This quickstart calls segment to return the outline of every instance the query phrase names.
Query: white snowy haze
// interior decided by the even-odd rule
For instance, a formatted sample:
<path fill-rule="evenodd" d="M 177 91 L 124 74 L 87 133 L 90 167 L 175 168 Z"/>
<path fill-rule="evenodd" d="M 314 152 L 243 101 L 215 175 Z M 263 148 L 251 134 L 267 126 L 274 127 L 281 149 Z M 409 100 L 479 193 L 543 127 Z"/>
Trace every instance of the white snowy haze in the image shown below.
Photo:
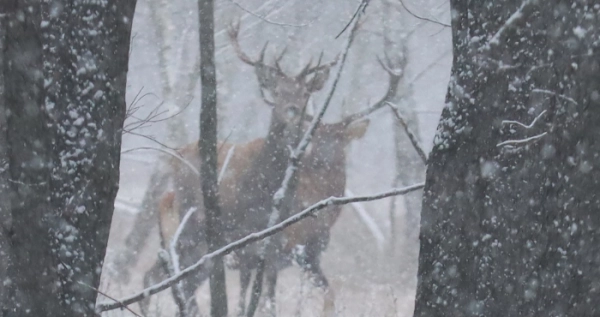
<path fill-rule="evenodd" d="M 174 0 L 138 0 L 135 16 L 128 77 L 127 103 L 130 107 L 130 115 L 126 122 L 127 131 L 123 136 L 120 189 L 116 203 L 101 291 L 115 298 L 121 298 L 143 289 L 143 274 L 155 263 L 159 249 L 158 227 L 153 225 L 144 244 L 135 250 L 128 250 L 123 241 L 137 225 L 136 216 L 145 211 L 140 207 L 149 183 L 149 179 L 161 156 L 198 139 L 199 130 L 200 88 L 198 74 L 198 14 L 196 1 Z M 287 74 L 296 74 L 312 59 L 314 65 L 323 51 L 323 63 L 333 60 L 341 51 L 349 30 L 336 39 L 357 8 L 359 1 L 337 0 L 217 0 L 215 4 L 216 40 L 216 61 L 218 84 L 218 139 L 240 144 L 266 135 L 271 109 L 262 99 L 254 70 L 238 58 L 227 35 L 227 28 L 233 22 L 240 21 L 239 43 L 248 56 L 256 59 L 267 40 L 266 61 L 270 63 L 287 47 L 280 64 Z M 450 29 L 445 25 L 450 19 L 449 1 L 439 0 L 372 0 L 367 8 L 330 107 L 323 121 L 330 123 L 370 106 L 383 97 L 388 87 L 388 75 L 378 62 L 377 57 L 406 61 L 397 95 L 393 100 L 409 120 L 426 152 L 431 149 L 433 136 L 444 104 L 452 58 Z M 322 267 L 335 293 L 338 316 L 411 316 L 415 292 L 418 245 L 414 225 L 420 210 L 407 210 L 404 198 L 398 198 L 390 217 L 391 198 L 346 206 L 331 231 L 331 240 L 322 257 Z M 363 138 L 351 142 L 347 149 L 347 189 L 355 195 L 366 195 L 391 189 L 398 174 L 405 178 L 399 184 L 410 184 L 424 181 L 424 176 L 397 170 L 400 166 L 412 170 L 420 162 L 409 142 L 402 139 L 400 155 L 396 152 L 394 131 L 397 120 L 387 106 L 371 115 L 368 129 Z M 278 316 L 320 316 L 324 293 L 307 281 L 298 267 L 293 266 L 280 272 L 277 289 Z M 152 297 L 149 316 L 174 316 L 176 308 L 169 290 Z M 237 271 L 227 269 L 229 315 L 236 315 L 239 284 Z M 196 293 L 202 315 L 208 315 L 210 295 L 206 281 Z M 336 67 L 324 88 L 312 96 L 310 103 L 317 109 L 321 106 L 333 80 Z M 130 267 L 113 265 L 122 252 L 134 252 L 138 260 Z M 131 316 L 129 311 L 106 311 L 102 316 Z M 119 271 L 128 271 L 130 279 L 122 279 Z M 416 191 L 413 198 L 419 201 L 421 193 Z M 132 310 L 140 312 L 138 305 L 131 305 Z"/>

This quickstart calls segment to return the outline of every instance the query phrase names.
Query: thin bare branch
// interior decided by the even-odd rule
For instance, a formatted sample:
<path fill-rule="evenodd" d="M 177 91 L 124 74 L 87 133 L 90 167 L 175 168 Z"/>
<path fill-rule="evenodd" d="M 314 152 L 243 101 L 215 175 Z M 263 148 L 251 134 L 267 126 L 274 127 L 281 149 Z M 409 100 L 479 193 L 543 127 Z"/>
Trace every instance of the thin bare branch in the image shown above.
<path fill-rule="evenodd" d="M 497 147 L 506 146 L 511 146 L 511 147 L 515 145 L 527 143 L 541 139 L 543 136 L 547 135 L 547 132 L 546 132 L 541 133 L 541 134 L 530 137 L 524 139 L 512 140 L 508 140 L 497 144 Z"/>
<path fill-rule="evenodd" d="M 89 288 L 95 291 L 99 294 L 113 301 L 118 304 L 122 304 L 121 305 L 119 308 L 125 309 L 132 313 L 134 315 L 138 317 L 143 317 L 126 306 L 121 302 L 114 298 L 108 295 L 96 288 L 92 286 L 87 284 L 80 281 L 78 281 L 78 284 Z"/>
<path fill-rule="evenodd" d="M 402 6 L 409 14 L 418 19 L 436 24 L 437 24 L 446 28 L 452 26 L 449 24 L 445 23 L 435 20 L 425 17 L 420 16 L 414 13 L 407 7 L 403 1 L 404 0 L 399 0 L 399 1 Z"/>
<path fill-rule="evenodd" d="M 145 147 L 138 147 L 136 148 L 129 149 L 121 151 L 121 154 L 124 154 L 139 150 L 152 150 L 161 152 L 169 155 L 179 160 L 187 166 L 195 175 L 200 176 L 200 172 L 193 166 L 193 164 L 188 161 L 175 151 L 169 151 L 161 148 Z"/>
<path fill-rule="evenodd" d="M 97 310 L 100 312 L 117 309 L 132 304 L 166 289 L 201 269 L 210 260 L 216 257 L 221 257 L 234 251 L 242 248 L 252 243 L 265 239 L 304 219 L 312 216 L 319 211 L 327 207 L 335 205 L 344 205 L 356 202 L 362 202 L 373 201 L 389 197 L 406 194 L 420 189 L 424 187 L 424 182 L 407 187 L 394 189 L 384 192 L 368 196 L 346 197 L 330 197 L 319 202 L 290 217 L 276 225 L 255 233 L 248 235 L 241 239 L 231 243 L 203 256 L 194 264 L 182 270 L 180 274 L 169 278 L 159 283 L 149 287 L 129 297 L 120 300 L 116 303 L 101 303 L 97 305 Z"/>
<path fill-rule="evenodd" d="M 527 19 L 528 14 L 526 14 L 526 10 L 533 5 L 537 1 L 533 0 L 524 0 L 521 5 L 507 20 L 499 29 L 490 40 L 484 49 L 489 51 L 491 48 L 500 44 L 502 38 L 509 28 L 513 27 L 518 21 Z"/>
<path fill-rule="evenodd" d="M 186 301 L 181 284 L 180 282 L 173 284 L 172 293 L 174 300 L 180 312 L 176 315 L 183 317 L 187 317 L 186 305 Z M 172 254 L 162 249 L 159 252 L 158 257 L 161 261 L 169 277 L 175 276 L 177 275 L 177 271 L 174 260 L 173 255 L 177 256 L 177 254 Z"/>
<path fill-rule="evenodd" d="M 177 150 L 159 141 L 155 138 L 152 136 L 146 135 L 139 133 L 135 132 L 132 130 L 123 130 L 125 134 L 126 133 L 127 133 L 144 138 L 153 142 L 165 148 L 172 150 Z"/>
<path fill-rule="evenodd" d="M 183 218 L 171 240 L 169 244 L 169 251 L 172 262 L 173 263 L 174 271 L 177 275 L 180 271 L 179 255 L 176 250 L 177 243 L 190 217 L 197 211 L 197 207 L 191 207 L 187 212 Z"/>
<path fill-rule="evenodd" d="M 309 26 L 312 22 L 301 24 L 293 24 L 278 22 L 270 20 L 265 16 L 260 15 L 251 10 L 248 9 L 241 5 L 237 2 L 234 0 L 229 0 L 230 2 L 243 11 L 267 23 L 280 26 L 287 27 L 296 27 L 296 28 Z"/>
<path fill-rule="evenodd" d="M 427 163 L 427 155 L 420 144 L 416 136 L 407 124 L 406 120 L 400 112 L 397 106 L 390 102 L 385 102 L 392 110 L 400 124 L 402 125 L 413 146 L 420 157 L 422 161 L 426 166 Z"/>
<path fill-rule="evenodd" d="M 532 92 L 545 94 L 552 95 L 558 98 L 562 99 L 571 103 L 575 105 L 578 105 L 577 101 L 569 97 L 549 90 L 539 89 L 535 88 L 537 89 L 532 89 Z"/>
<path fill-rule="evenodd" d="M 233 145 L 228 151 L 224 162 L 220 172 L 218 176 L 218 182 L 220 183 L 225 174 L 225 172 L 234 153 L 235 149 L 235 145 Z"/>
<path fill-rule="evenodd" d="M 368 5 L 370 0 L 362 0 L 362 1 L 357 8 L 349 21 L 344 27 L 335 37 L 335 39 L 339 38 L 347 29 L 357 17 L 361 11 L 364 13 Z"/>
<path fill-rule="evenodd" d="M 539 118 L 545 114 L 546 112 L 546 110 L 544 110 L 537 116 L 534 119 L 529 125 L 526 125 L 518 121 L 512 120 L 504 120 L 503 119 L 502 124 L 515 124 L 520 126 L 526 129 L 529 129 L 533 127 Z"/>

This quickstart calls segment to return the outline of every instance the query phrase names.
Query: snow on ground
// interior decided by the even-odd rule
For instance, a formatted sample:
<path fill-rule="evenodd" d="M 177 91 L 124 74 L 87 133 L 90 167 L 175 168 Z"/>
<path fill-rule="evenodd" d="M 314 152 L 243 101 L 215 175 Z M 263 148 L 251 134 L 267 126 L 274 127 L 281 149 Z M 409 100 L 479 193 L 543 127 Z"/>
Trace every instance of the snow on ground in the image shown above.
<path fill-rule="evenodd" d="M 411 316 L 416 281 L 417 244 L 405 242 L 401 231 L 399 245 L 394 252 L 388 247 L 381 251 L 370 232 L 354 211 L 350 207 L 346 207 L 332 230 L 332 237 L 329 247 L 323 255 L 322 266 L 336 294 L 336 307 L 339 316 Z M 303 276 L 300 269 L 296 267 L 291 267 L 280 272 L 277 291 L 278 316 L 295 316 L 299 317 L 320 316 L 323 302 L 323 292 L 313 287 Z M 137 265 L 130 270 L 131 278 L 129 283 L 123 284 L 111 278 L 109 273 L 102 276 L 102 291 L 115 298 L 121 298 L 141 290 L 143 274 L 149 269 L 156 259 L 159 244 L 156 230 L 153 231 L 141 253 Z M 145 189 L 145 183 L 150 174 L 141 162 L 131 159 L 124 159 L 122 163 L 122 181 L 118 201 L 123 202 L 132 202 L 127 206 L 136 206 Z M 106 261 L 110 265 L 114 250 L 121 246 L 134 224 L 135 215 L 130 208 L 125 208 L 117 204 L 112 226 Z M 156 316 L 173 316 L 176 309 L 169 290 L 165 291 L 154 297 L 151 307 Z M 230 315 L 234 316 L 236 312 L 239 288 L 237 271 L 227 271 L 227 285 Z M 206 282 L 196 293 L 203 315 L 208 315 L 209 299 L 208 284 Z M 371 214 L 388 212 L 389 200 L 384 200 L 363 205 Z M 104 312 L 103 316 L 131 316 L 131 312 L 123 311 Z M 131 305 L 134 311 L 139 312 L 138 305 Z"/>

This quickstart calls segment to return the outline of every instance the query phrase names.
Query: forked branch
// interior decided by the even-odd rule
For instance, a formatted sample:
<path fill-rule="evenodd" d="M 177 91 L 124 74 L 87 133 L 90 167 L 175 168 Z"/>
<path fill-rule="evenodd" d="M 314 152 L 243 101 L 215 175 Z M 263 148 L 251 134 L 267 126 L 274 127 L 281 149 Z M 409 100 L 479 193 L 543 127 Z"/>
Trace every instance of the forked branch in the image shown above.
<path fill-rule="evenodd" d="M 427 163 L 427 155 L 420 144 L 414 132 L 410 128 L 407 123 L 406 120 L 396 105 L 390 102 L 385 103 L 391 108 L 397 119 L 404 129 L 411 143 L 418 154 L 422 161 L 426 165 Z"/>

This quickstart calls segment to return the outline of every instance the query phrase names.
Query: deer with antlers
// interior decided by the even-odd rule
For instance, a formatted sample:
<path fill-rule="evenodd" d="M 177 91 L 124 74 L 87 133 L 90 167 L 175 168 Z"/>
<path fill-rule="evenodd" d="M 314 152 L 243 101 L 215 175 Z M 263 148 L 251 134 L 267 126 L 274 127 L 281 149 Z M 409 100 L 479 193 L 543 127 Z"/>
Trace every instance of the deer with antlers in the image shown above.
<path fill-rule="evenodd" d="M 289 148 L 297 143 L 302 131 L 302 125 L 307 104 L 311 94 L 322 89 L 329 76 L 330 68 L 337 64 L 337 58 L 329 63 L 321 64 L 321 57 L 315 67 L 310 61 L 295 77 L 285 73 L 279 64 L 284 55 L 285 49 L 275 60 L 274 65 L 270 65 L 265 62 L 265 54 L 268 44 L 264 46 L 257 60 L 253 60 L 244 53 L 238 42 L 239 24 L 230 27 L 229 35 L 236 53 L 244 63 L 253 67 L 257 78 L 264 101 L 271 107 L 271 120 L 266 138 L 260 141 L 260 147 L 255 140 L 245 145 L 252 154 L 251 159 L 247 159 L 243 171 L 236 178 L 235 186 L 224 188 L 221 184 L 222 224 L 225 241 L 231 241 L 252 232 L 263 228 L 271 208 L 272 196 L 282 181 L 289 157 Z M 175 166 L 173 175 L 174 193 L 172 204 L 182 211 L 194 207 L 203 206 L 201 193 L 197 176 Z M 181 249 L 201 249 L 204 238 L 194 230 L 184 230 L 181 236 Z M 181 150 L 181 154 L 197 169 L 199 163 L 197 142 Z M 201 272 L 184 283 L 184 290 L 191 296 L 196 287 L 206 278 L 206 272 Z M 189 265 L 196 259 L 182 251 L 182 265 Z M 203 219 L 203 212 L 196 212 L 194 222 L 201 223 Z M 141 303 L 142 309 L 146 311 L 147 303 Z M 186 151 L 191 149 L 193 155 L 186 155 Z M 226 196 L 227 188 L 231 188 L 231 194 Z"/>
<path fill-rule="evenodd" d="M 400 75 L 391 68 L 386 66 L 380 61 L 389 75 L 389 85 L 385 95 L 376 104 L 365 110 L 350 116 L 335 124 L 321 124 L 316 131 L 313 141 L 301 163 L 301 169 L 299 175 L 299 185 L 295 194 L 292 210 L 299 211 L 323 199 L 333 196 L 342 196 L 346 185 L 346 166 L 345 147 L 353 140 L 360 139 L 367 129 L 368 121 L 363 118 L 382 106 L 395 95 Z M 287 266 L 294 260 L 309 274 L 314 285 L 324 289 L 326 295 L 324 309 L 327 315 L 331 312 L 335 301 L 334 294 L 320 266 L 320 257 L 328 244 L 331 227 L 336 223 L 341 207 L 329 207 L 333 210 L 321 212 L 317 217 L 308 219 L 285 230 L 281 235 L 281 246 L 275 264 L 277 270 Z M 258 139 L 242 145 L 234 145 L 225 143 L 219 144 L 219 167 L 223 176 L 220 185 L 221 202 L 225 211 L 227 205 L 234 205 L 236 197 L 243 194 L 239 189 L 239 176 L 247 171 L 265 143 L 264 139 Z M 162 239 L 168 241 L 179 224 L 179 220 L 184 209 L 177 206 L 174 192 L 163 196 L 163 203 L 160 209 L 161 219 Z M 237 267 L 240 271 L 240 293 L 239 312 L 244 313 L 246 295 L 251 277 L 251 272 L 257 263 L 257 249 L 247 248 L 241 254 Z M 182 155 L 191 162 L 197 162 L 197 146 L 192 144 L 181 151 Z M 206 249 L 200 248 L 182 248 L 179 252 L 199 258 Z M 201 240 L 202 229 L 201 223 L 197 223 L 192 230 L 197 234 L 196 240 Z M 174 170 L 179 171 L 188 169 L 178 160 L 173 160 Z M 273 300 L 275 290 L 269 282 L 270 287 L 267 292 L 268 297 Z M 160 266 L 156 265 L 154 270 L 146 275 L 161 274 Z M 196 285 L 186 284 L 195 289 L 202 282 L 202 278 L 196 280 Z M 386 59 L 388 66 L 390 61 Z"/>
<path fill-rule="evenodd" d="M 302 169 L 299 175 L 299 186 L 294 203 L 294 210 L 300 210 L 324 198 L 343 195 L 346 180 L 344 148 L 353 140 L 361 138 L 367 130 L 369 120 L 362 120 L 354 122 L 344 120 L 334 124 L 324 124 L 316 131 L 314 144 L 310 147 L 306 157 L 301 161 Z M 320 267 L 320 254 L 328 244 L 330 228 L 335 223 L 340 211 L 339 207 L 330 207 L 335 210 L 323 212 L 316 217 L 290 227 L 284 231 L 282 251 L 278 264 L 278 270 L 290 264 L 295 259 L 305 271 L 311 275 L 316 286 L 328 289 L 328 282 Z M 258 139 L 248 143 L 236 145 L 225 143 L 220 144 L 218 165 L 224 172 L 220 185 L 221 202 L 224 209 L 229 205 L 234 204 L 235 196 L 239 189 L 239 178 L 251 165 L 252 161 L 265 145 L 265 139 Z M 181 218 L 184 211 L 177 202 L 175 191 L 164 194 L 159 207 L 161 238 L 164 244 L 170 242 L 179 224 L 177 220 Z M 239 309 L 243 312 L 245 305 L 245 299 L 252 272 L 256 264 L 256 250 L 250 248 L 236 254 L 239 262 L 235 267 L 240 270 L 240 280 L 241 284 Z M 179 241 L 181 256 L 198 258 L 206 252 L 206 247 L 194 247 L 184 241 Z M 203 222 L 191 222 L 183 228 L 196 234 L 194 241 L 203 239 Z M 165 277 L 161 265 L 157 262 L 152 270 L 146 273 L 147 278 Z M 191 144 L 180 152 L 186 158 L 194 159 L 197 154 L 197 145 Z M 197 288 L 207 275 L 200 275 L 196 285 Z M 188 169 L 175 160 L 176 169 Z M 304 252 L 296 252 L 302 244 Z M 185 284 L 195 289 L 189 281 Z M 189 236 L 179 239 L 187 240 Z"/>

